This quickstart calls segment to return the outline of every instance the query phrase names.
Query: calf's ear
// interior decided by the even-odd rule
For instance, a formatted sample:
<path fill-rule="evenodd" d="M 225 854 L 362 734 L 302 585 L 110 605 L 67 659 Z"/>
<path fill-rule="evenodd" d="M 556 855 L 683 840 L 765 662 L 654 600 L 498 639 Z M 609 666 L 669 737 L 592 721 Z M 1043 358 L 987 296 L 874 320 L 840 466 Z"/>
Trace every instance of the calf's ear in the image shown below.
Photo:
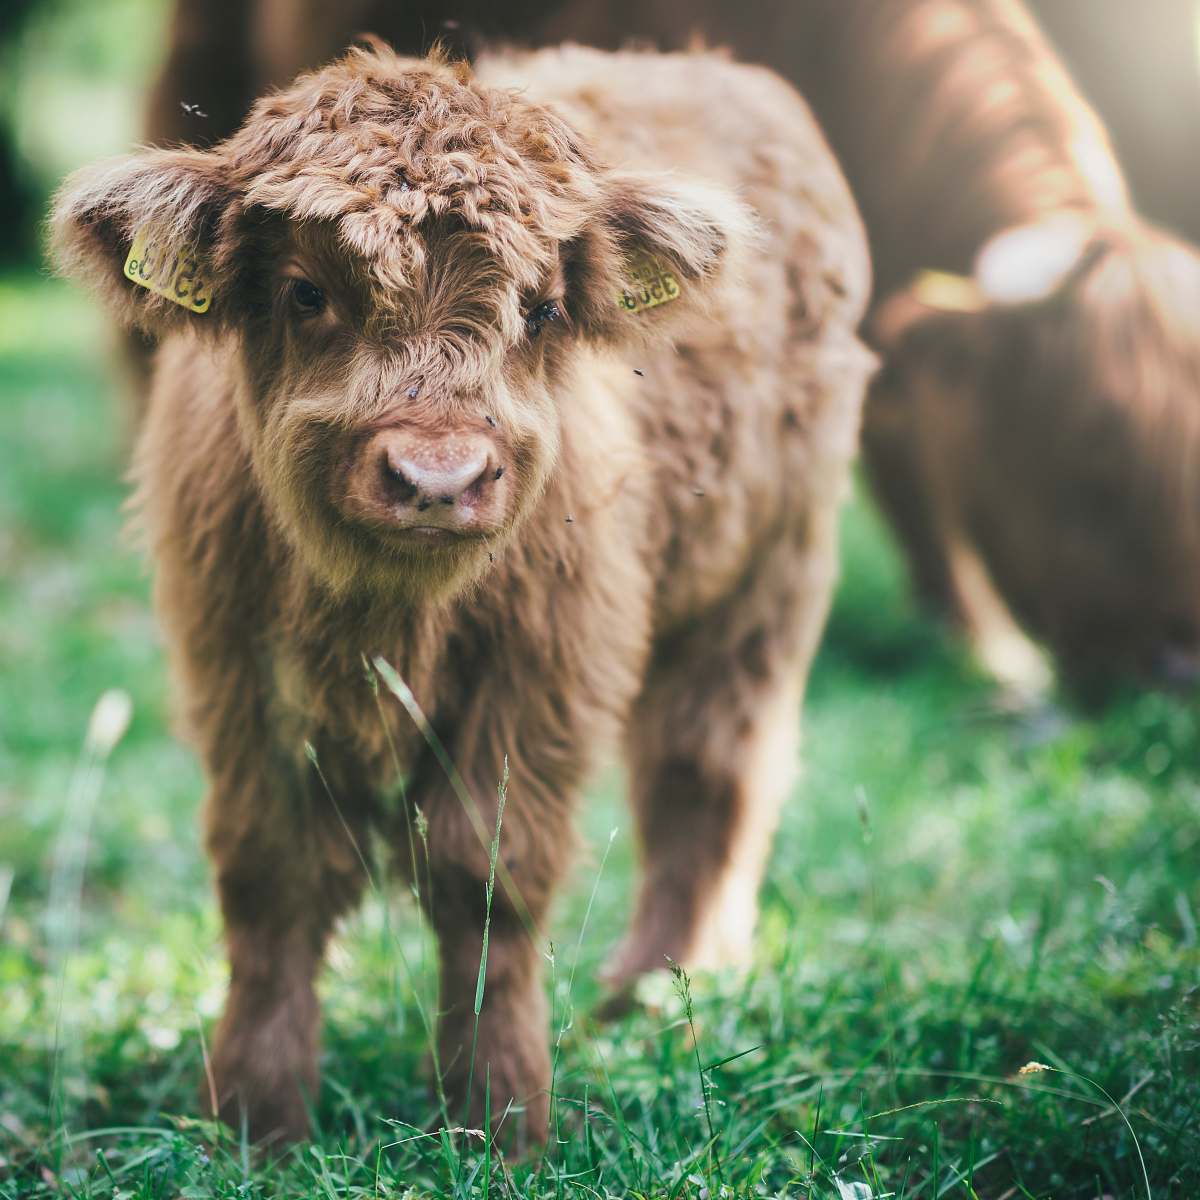
<path fill-rule="evenodd" d="M 214 254 L 217 228 L 231 198 L 220 155 L 186 148 L 148 151 L 89 166 L 68 177 L 55 197 L 50 224 L 51 253 L 59 271 L 88 285 L 123 322 L 157 335 L 187 320 L 212 321 L 207 309 L 219 309 Z M 130 254 L 137 240 L 138 254 Z"/>
<path fill-rule="evenodd" d="M 627 340 L 675 333 L 681 321 L 720 308 L 737 276 L 743 252 L 756 236 L 754 220 L 748 207 L 730 192 L 717 186 L 672 175 L 613 171 L 604 180 L 602 214 L 583 239 L 572 286 L 572 317 L 588 334 L 606 340 Z"/>

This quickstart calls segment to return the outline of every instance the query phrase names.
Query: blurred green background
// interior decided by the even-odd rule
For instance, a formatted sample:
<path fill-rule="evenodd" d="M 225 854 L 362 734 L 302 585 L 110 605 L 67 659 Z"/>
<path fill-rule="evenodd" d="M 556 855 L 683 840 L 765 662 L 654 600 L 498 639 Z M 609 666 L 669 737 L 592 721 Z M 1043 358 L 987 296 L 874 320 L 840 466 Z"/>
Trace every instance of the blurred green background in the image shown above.
<path fill-rule="evenodd" d="M 140 136 L 142 95 L 161 59 L 170 8 L 163 0 L 104 0 L 95 4 L 74 0 L 4 0 L 0 5 L 0 207 L 4 227 L 0 256 L 10 265 L 39 265 L 39 228 L 48 194 L 67 171 L 93 159 L 130 149 Z"/>
<path fill-rule="evenodd" d="M 218 923 L 197 838 L 200 772 L 169 734 L 166 680 L 145 565 L 120 532 L 128 438 L 110 327 L 88 298 L 47 275 L 35 252 L 47 195 L 65 170 L 136 142 L 141 92 L 160 55 L 167 9 L 153 0 L 53 1 L 4 7 L 0 94 L 19 185 L 26 209 L 5 221 L 5 265 L 0 275 L 0 1197 L 482 1195 L 705 1195 L 1046 1197 L 1145 1196 L 1140 1151 L 1154 1196 L 1200 1196 L 1200 883 L 1200 719 L 1187 699 L 1129 695 L 1091 717 L 1052 704 L 1012 711 L 959 653 L 911 611 L 898 559 L 868 505 L 856 497 L 844 525 L 844 580 L 813 681 L 806 718 L 806 774 L 786 815 L 770 872 L 755 965 L 749 976 L 695 980 L 695 1039 L 706 1068 L 702 1092 L 684 1012 L 668 986 L 650 985 L 641 1009 L 613 1025 L 594 1022 L 597 970 L 628 912 L 633 857 L 616 775 L 593 791 L 583 813 L 589 849 L 557 916 L 551 978 L 563 1119 L 561 1139 L 544 1162 L 481 1166 L 476 1143 L 417 1136 L 434 1115 L 416 1000 L 433 1005 L 430 949 L 404 896 L 375 897 L 349 924 L 327 971 L 325 1078 L 314 1145 L 277 1161 L 257 1162 L 239 1142 L 195 1121 L 204 1047 L 225 986 Z M 105 770 L 81 751 L 95 700 L 114 687 L 133 697 L 133 724 Z M 1064 1073 L 1017 1076 L 1030 1058 Z"/>

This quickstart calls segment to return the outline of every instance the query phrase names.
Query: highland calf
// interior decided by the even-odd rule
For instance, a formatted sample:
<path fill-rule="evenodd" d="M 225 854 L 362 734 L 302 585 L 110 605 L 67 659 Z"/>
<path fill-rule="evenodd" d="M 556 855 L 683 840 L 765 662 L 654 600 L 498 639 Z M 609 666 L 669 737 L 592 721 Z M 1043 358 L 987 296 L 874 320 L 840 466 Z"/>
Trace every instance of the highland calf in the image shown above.
<path fill-rule="evenodd" d="M 746 951 L 772 828 L 790 781 L 798 703 L 835 577 L 835 527 L 872 360 L 855 336 L 870 291 L 865 240 L 846 185 L 799 97 L 775 75 L 709 55 L 608 55 L 579 49 L 483 59 L 476 75 L 439 59 L 407 59 L 365 48 L 257 103 L 241 130 L 209 150 L 154 150 L 73 176 L 58 198 L 54 229 L 60 265 L 96 288 L 122 319 L 159 339 L 152 394 L 136 457 L 137 502 L 157 560 L 157 601 L 179 680 L 183 723 L 208 769 L 207 838 L 226 928 L 232 980 L 211 1063 L 221 1113 L 261 1137 L 303 1135 L 317 1078 L 316 974 L 335 922 L 361 895 L 367 837 L 383 838 L 400 873 L 411 871 L 412 812 L 423 814 L 430 866 L 421 897 L 441 943 L 440 1063 L 451 1099 L 480 1121 L 490 1079 L 490 1112 L 534 1141 L 546 1133 L 549 1069 L 538 935 L 571 853 L 572 808 L 598 751 L 623 737 L 645 877 L 630 931 L 611 968 L 616 984 L 673 961 L 718 964 Z M 509 776 L 477 1048 L 473 1047 L 490 832 L 506 760 Z M 428 717 L 428 729 L 381 701 L 363 667 L 380 656 L 394 666 Z M 435 745 L 455 762 L 471 804 L 452 785 Z"/>

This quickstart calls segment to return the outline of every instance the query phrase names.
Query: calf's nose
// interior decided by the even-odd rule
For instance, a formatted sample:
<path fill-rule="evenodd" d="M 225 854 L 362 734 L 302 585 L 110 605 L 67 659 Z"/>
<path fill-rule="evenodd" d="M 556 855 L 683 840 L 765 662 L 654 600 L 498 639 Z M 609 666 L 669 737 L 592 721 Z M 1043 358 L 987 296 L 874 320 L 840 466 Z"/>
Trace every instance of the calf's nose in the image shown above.
<path fill-rule="evenodd" d="M 476 438 L 451 438 L 434 441 L 416 440 L 400 436 L 385 438 L 383 448 L 382 463 L 389 491 L 396 502 L 413 504 L 420 510 L 436 504 L 450 506 L 469 501 L 479 491 L 492 469 L 490 446 Z"/>

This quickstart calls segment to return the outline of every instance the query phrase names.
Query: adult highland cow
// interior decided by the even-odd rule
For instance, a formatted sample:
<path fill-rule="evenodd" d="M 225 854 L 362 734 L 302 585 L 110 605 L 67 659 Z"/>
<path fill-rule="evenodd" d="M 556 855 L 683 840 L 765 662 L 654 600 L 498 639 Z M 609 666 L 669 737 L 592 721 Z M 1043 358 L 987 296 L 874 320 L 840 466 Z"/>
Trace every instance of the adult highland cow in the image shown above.
<path fill-rule="evenodd" d="M 875 491 L 906 548 L 921 598 L 964 627 L 999 674 L 1024 674 L 1023 657 L 1013 658 L 1004 607 L 1053 650 L 1062 673 L 1084 688 L 1121 676 L 1163 681 L 1190 676 L 1200 647 L 1200 534 L 1193 458 L 1199 448 L 1196 398 L 1200 375 L 1200 259 L 1190 247 L 1138 220 L 1106 135 L 1019 4 L 1011 0 L 853 0 L 817 5 L 827 22 L 822 55 L 799 76 L 851 179 L 869 229 L 876 271 L 876 305 L 866 328 L 886 359 L 868 402 L 863 448 Z M 965 281 L 928 276 L 930 270 L 969 277 Z M 850 95 L 872 96 L 871 105 L 847 103 Z"/>
<path fill-rule="evenodd" d="M 120 318 L 159 339 L 150 405 L 137 452 L 138 505 L 155 551 L 158 605 L 180 685 L 183 719 L 208 768 L 207 838 L 226 926 L 232 981 L 211 1064 L 221 1113 L 260 1136 L 302 1136 L 317 1069 L 316 973 L 334 921 L 357 900 L 366 876 L 360 853 L 372 829 L 397 848 L 409 843 L 411 804 L 426 817 L 431 888 L 422 895 L 441 945 L 440 1061 L 452 1101 L 493 1113 L 535 1140 L 546 1133 L 549 1071 L 538 931 L 570 857 L 572 807 L 598 749 L 624 734 L 645 876 L 631 931 L 611 970 L 618 983 L 667 963 L 721 962 L 747 949 L 770 832 L 789 783 L 799 697 L 826 610 L 835 569 L 835 530 L 871 358 L 855 337 L 869 291 L 866 244 L 848 189 L 800 99 L 775 75 L 714 56 L 556 52 L 482 59 L 475 77 L 461 64 L 401 58 L 381 47 L 359 51 L 257 103 L 241 130 L 212 148 L 155 150 L 81 172 L 64 185 L 53 220 L 60 265 L 95 288 Z M 497 783 L 510 770 L 477 1049 L 474 1010 Z M 381 654 L 406 679 L 435 733 L 378 704 L 363 665 Z M 449 782 L 433 736 L 461 773 L 479 820 Z M 407 804 L 389 807 L 398 770 L 407 780 Z"/>

